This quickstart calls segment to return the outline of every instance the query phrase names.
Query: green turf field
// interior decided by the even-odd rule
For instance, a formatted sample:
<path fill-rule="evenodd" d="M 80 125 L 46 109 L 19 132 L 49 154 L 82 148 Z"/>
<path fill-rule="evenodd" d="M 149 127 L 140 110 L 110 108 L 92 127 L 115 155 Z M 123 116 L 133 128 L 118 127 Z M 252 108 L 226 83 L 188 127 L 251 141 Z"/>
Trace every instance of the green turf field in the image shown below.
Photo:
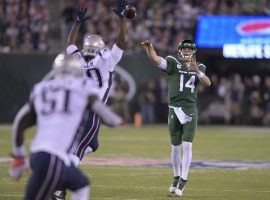
<path fill-rule="evenodd" d="M 193 160 L 195 164 L 198 161 L 242 161 L 242 163 L 250 163 L 257 161 L 268 163 L 268 167 L 261 167 L 257 166 L 238 169 L 230 168 L 232 169 L 211 167 L 194 167 L 190 169 L 189 180 L 183 197 L 179 198 L 168 196 L 168 188 L 171 182 L 172 176 L 172 169 L 168 164 L 160 166 L 146 166 L 142 165 L 132 166 L 127 166 L 124 164 L 112 166 L 91 164 L 91 159 L 98 158 L 103 158 L 112 161 L 117 158 L 152 158 L 164 160 L 168 160 L 170 156 L 170 147 L 168 131 L 166 126 L 150 126 L 138 129 L 130 126 L 113 129 L 102 128 L 99 136 L 100 146 L 98 152 L 89 155 L 86 159 L 90 161 L 81 165 L 81 169 L 86 173 L 92 183 L 91 194 L 91 199 L 126 200 L 155 200 L 176 199 L 199 200 L 203 199 L 216 200 L 236 200 L 240 199 L 245 200 L 270 200 L 270 129 L 264 128 L 240 127 L 222 127 L 218 126 L 206 127 L 199 127 L 195 139 L 193 147 Z M 7 175 L 8 163 L 0 163 L 0 200 L 17 199 L 22 199 L 25 184 L 27 180 L 26 174 L 20 182 L 11 181 Z M 10 138 L 11 140 L 10 127 L 6 126 L 0 126 L 0 158 L 7 158 L 11 149 Z M 33 135 L 33 129 L 27 132 L 26 139 L 28 145 Z M 133 164 L 136 165 L 135 159 Z"/>

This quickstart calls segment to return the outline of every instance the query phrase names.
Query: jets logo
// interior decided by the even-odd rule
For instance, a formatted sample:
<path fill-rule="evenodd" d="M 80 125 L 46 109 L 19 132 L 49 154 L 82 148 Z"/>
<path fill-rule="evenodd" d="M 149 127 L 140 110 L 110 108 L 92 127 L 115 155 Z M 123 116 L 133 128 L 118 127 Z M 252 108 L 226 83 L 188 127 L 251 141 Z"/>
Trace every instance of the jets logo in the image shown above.
<path fill-rule="evenodd" d="M 181 65 L 179 64 L 177 64 L 177 68 L 180 69 L 181 69 Z"/>

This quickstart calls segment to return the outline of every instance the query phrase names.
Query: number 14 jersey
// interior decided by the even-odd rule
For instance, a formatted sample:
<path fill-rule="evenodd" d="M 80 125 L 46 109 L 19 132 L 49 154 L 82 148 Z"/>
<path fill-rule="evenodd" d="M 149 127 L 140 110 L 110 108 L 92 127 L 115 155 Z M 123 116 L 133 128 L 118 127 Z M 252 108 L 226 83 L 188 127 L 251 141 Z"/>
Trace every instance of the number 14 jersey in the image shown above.
<path fill-rule="evenodd" d="M 197 105 L 197 90 L 196 88 L 199 82 L 199 79 L 194 71 L 191 71 L 185 63 L 176 59 L 175 57 L 171 56 L 167 56 L 166 58 L 167 64 L 167 68 L 165 72 L 167 76 L 169 88 L 168 94 L 169 98 L 169 104 L 170 106 L 181 107 L 196 107 Z M 198 65 L 199 70 L 205 73 L 206 69 L 205 65 L 204 65 L 200 63 Z"/>

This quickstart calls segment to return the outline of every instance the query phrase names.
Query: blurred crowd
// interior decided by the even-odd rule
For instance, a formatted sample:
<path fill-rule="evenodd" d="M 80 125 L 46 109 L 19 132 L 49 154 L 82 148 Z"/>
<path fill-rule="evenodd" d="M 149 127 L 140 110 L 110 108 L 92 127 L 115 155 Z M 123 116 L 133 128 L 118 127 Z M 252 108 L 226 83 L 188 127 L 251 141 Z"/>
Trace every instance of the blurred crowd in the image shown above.
<path fill-rule="evenodd" d="M 219 77 L 215 74 L 211 74 L 210 78 L 212 82 L 212 86 L 208 88 L 205 88 L 201 85 L 198 86 L 199 96 L 199 102 L 198 106 L 199 116 L 199 123 L 203 124 L 216 123 L 241 125 L 241 124 L 270 126 L 270 75 L 262 79 L 260 75 L 254 75 L 251 77 L 247 76 L 241 77 L 238 73 L 228 77 Z M 168 102 L 167 95 L 167 81 L 165 77 L 160 77 L 157 83 L 154 80 L 150 79 L 144 81 L 140 89 L 139 99 L 140 111 L 142 114 L 143 122 L 149 124 L 158 122 L 164 124 L 167 120 L 167 106 Z"/>
<path fill-rule="evenodd" d="M 202 103 L 201 106 L 201 122 L 204 123 L 214 122 L 218 120 L 221 120 L 227 124 L 238 124 L 261 125 L 270 125 L 270 75 L 263 78 L 258 75 L 253 75 L 252 77 L 246 76 L 242 77 L 238 74 L 234 74 L 228 78 L 222 77 L 218 78 L 214 73 L 211 78 L 213 86 L 205 91 L 202 88 L 202 98 L 206 97 L 211 98 L 211 104 L 207 105 L 205 110 Z"/>
<path fill-rule="evenodd" d="M 169 54 L 174 53 L 177 48 L 178 42 L 184 39 L 194 38 L 195 34 L 196 20 L 199 15 L 251 15 L 270 16 L 270 0 L 264 0 L 152 0 L 128 0 L 130 4 L 136 5 L 137 11 L 137 16 L 135 20 L 129 20 L 127 27 L 127 53 L 139 52 L 143 51 L 139 44 L 143 39 L 150 39 L 154 44 L 160 54 Z M 259 125 L 261 124 L 270 125 L 270 77 L 261 78 L 260 76 L 255 75 L 251 77 L 241 77 L 238 73 L 228 77 L 221 77 L 212 73 L 211 77 L 212 87 L 206 89 L 199 87 L 201 93 L 199 106 L 200 116 L 200 123 L 217 123 L 221 122 L 229 124 L 250 124 Z M 51 30 L 49 30 L 50 14 L 46 4 L 46 0 L 0 0 L 0 53 L 30 53 L 34 52 L 49 53 L 49 40 L 48 36 Z M 87 33 L 100 34 L 108 46 L 112 46 L 116 38 L 118 27 L 117 16 L 110 10 L 115 4 L 115 0 L 61 0 L 59 1 L 50 1 L 50 3 L 58 4 L 62 1 L 62 9 L 59 13 L 64 24 L 64 28 L 62 36 L 65 41 L 75 19 L 75 9 L 79 4 L 88 8 L 87 15 L 91 18 L 84 23 L 80 30 L 80 34 L 78 38 L 79 45 Z M 165 77 L 161 77 L 158 81 L 149 79 L 143 80 L 139 92 L 138 100 L 139 110 L 143 117 L 144 123 L 167 122 L 167 81 Z M 115 109 L 125 114 L 127 121 L 133 121 L 125 101 L 126 88 L 126 84 L 119 84 L 118 88 L 116 88 Z"/>
<path fill-rule="evenodd" d="M 49 13 L 45 6 L 45 0 L 0 0 L 0 53 L 19 53 L 42 52 L 47 52 L 49 48 L 47 35 L 49 30 Z"/>
<path fill-rule="evenodd" d="M 139 45 L 140 41 L 146 39 L 150 39 L 155 45 L 159 52 L 169 53 L 174 52 L 177 46 L 178 42 L 185 38 L 194 38 L 197 16 L 202 15 L 270 15 L 270 1 L 266 0 L 207 0 L 205 1 L 197 0 L 128 0 L 129 3 L 135 5 L 137 9 L 137 16 L 135 20 L 129 21 L 127 34 L 128 46 L 127 48 L 129 52 L 137 52 L 142 50 Z M 0 52 L 47 52 L 49 48 L 48 42 L 49 24 L 50 17 L 48 9 L 46 7 L 46 0 L 0 0 Z M 62 35 L 64 41 L 71 28 L 75 15 L 75 9 L 79 4 L 88 8 L 88 14 L 91 18 L 83 26 L 80 33 L 79 42 L 88 33 L 96 33 L 101 35 L 105 40 L 107 45 L 111 46 L 116 36 L 117 24 L 117 18 L 110 9 L 115 6 L 115 0 L 101 0 L 97 1 L 91 0 L 61 0 L 53 2 L 49 1 L 50 4 L 60 5 L 61 18 L 65 25 Z"/>
<path fill-rule="evenodd" d="M 137 52 L 142 50 L 139 45 L 140 41 L 145 39 L 149 39 L 153 42 L 160 53 L 168 53 L 175 52 L 179 41 L 188 38 L 194 38 L 196 24 L 196 20 L 199 15 L 261 15 L 270 15 L 270 0 L 204 0 L 161 0 L 157 1 L 153 0 L 128 0 L 131 4 L 136 5 L 137 11 L 137 15 L 136 19 L 131 21 L 128 25 L 127 42 L 128 40 L 128 50 Z M 81 4 L 88 7 L 88 14 L 90 18 L 85 25 L 81 37 L 83 37 L 85 33 L 99 33 L 110 47 L 116 36 L 117 24 L 117 19 L 111 10 L 114 4 L 114 0 L 92 1 L 80 0 Z M 74 20 L 74 11 L 77 4 L 73 0 L 68 0 L 63 11 L 63 17 L 67 25 L 67 29 L 66 32 L 68 32 Z"/>

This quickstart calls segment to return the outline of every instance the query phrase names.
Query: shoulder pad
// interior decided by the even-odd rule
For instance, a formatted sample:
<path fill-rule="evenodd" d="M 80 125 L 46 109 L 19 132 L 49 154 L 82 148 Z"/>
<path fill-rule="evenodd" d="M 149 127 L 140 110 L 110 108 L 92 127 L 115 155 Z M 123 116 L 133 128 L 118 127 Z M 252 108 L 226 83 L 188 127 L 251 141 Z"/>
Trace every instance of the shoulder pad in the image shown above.
<path fill-rule="evenodd" d="M 181 65 L 181 63 L 174 57 L 170 55 L 166 57 L 166 61 L 170 63 L 175 63 Z"/>
<path fill-rule="evenodd" d="M 104 59 L 106 59 L 110 57 L 111 55 L 111 51 L 107 48 L 106 48 L 99 53 L 101 53 L 101 57 Z"/>
<path fill-rule="evenodd" d="M 200 63 L 197 64 L 199 65 L 197 66 L 202 67 L 206 69 L 206 66 L 204 64 Z"/>

